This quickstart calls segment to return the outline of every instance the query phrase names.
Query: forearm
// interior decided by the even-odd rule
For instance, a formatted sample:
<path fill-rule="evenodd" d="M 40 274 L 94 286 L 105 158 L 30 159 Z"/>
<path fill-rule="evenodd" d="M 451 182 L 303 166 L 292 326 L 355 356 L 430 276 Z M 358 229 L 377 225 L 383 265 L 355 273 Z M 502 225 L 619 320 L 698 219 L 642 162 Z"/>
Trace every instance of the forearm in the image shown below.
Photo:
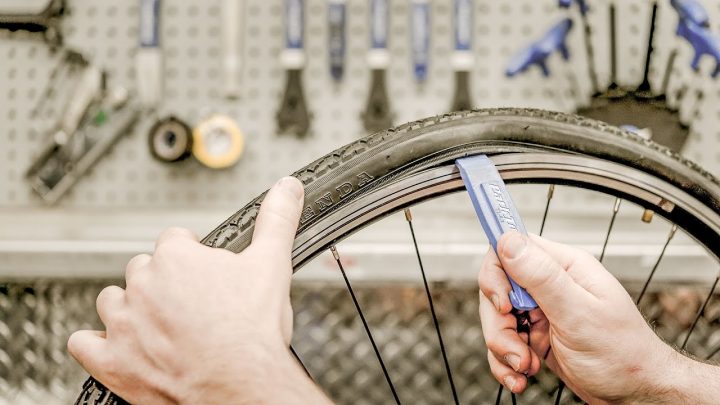
<path fill-rule="evenodd" d="M 202 382 L 199 387 L 181 402 L 189 404 L 194 403 L 209 403 L 265 404 L 269 405 L 295 403 L 332 404 L 319 387 L 315 385 L 296 361 L 287 353 L 274 353 L 259 351 L 252 354 L 250 362 L 246 355 L 244 364 L 234 364 L 215 377 Z"/>
<path fill-rule="evenodd" d="M 720 395 L 720 367 L 695 360 L 674 351 L 665 366 L 659 370 L 658 381 L 651 385 L 651 389 L 647 393 L 647 401 L 641 399 L 636 403 L 665 403 L 669 404 L 682 403 L 705 404 L 716 404 Z"/>

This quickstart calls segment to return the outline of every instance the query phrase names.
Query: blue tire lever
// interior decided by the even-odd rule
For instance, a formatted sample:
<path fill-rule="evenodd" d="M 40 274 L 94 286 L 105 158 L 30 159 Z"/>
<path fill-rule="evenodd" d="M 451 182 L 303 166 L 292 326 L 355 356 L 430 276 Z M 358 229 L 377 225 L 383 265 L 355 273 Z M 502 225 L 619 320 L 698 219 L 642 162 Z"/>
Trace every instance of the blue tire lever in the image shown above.
<path fill-rule="evenodd" d="M 493 249 L 497 254 L 497 244 L 502 235 L 509 231 L 517 231 L 527 236 L 527 231 L 498 171 L 492 161 L 486 155 L 479 155 L 465 158 L 457 159 L 456 163 L 477 215 Z M 509 295 L 512 306 L 518 311 L 528 311 L 539 307 L 534 299 L 520 286 L 508 276 L 512 289 Z"/>

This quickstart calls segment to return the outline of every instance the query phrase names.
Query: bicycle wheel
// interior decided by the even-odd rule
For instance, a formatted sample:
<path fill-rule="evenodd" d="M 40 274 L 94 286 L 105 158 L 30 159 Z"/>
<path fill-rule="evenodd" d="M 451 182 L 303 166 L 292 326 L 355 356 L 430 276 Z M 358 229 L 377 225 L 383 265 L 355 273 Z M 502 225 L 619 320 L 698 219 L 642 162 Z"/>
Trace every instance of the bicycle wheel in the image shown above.
<path fill-rule="evenodd" d="M 720 184 L 712 176 L 668 149 L 643 139 L 632 133 L 580 116 L 529 109 L 492 109 L 448 114 L 410 123 L 360 139 L 321 158 L 293 174 L 305 184 L 306 202 L 292 255 L 295 271 L 321 253 L 330 249 L 345 276 L 335 245 L 349 235 L 383 217 L 425 200 L 464 190 L 464 186 L 454 163 L 455 158 L 477 154 L 489 154 L 506 182 L 564 185 L 594 190 L 617 197 L 616 206 L 605 240 L 606 247 L 620 199 L 629 200 L 663 217 L 692 237 L 716 259 L 720 258 Z M 234 214 L 202 240 L 206 245 L 240 252 L 250 244 L 254 221 L 264 193 Z M 110 404 L 123 402 L 91 378 L 86 384 L 77 403 Z M 350 282 L 344 278 L 396 401 L 400 402 L 353 292 Z M 705 306 L 704 304 L 686 335 L 684 346 Z M 716 279 L 705 305 L 715 291 Z M 646 280 L 646 286 L 652 280 L 653 271 Z M 433 313 L 440 343 L 442 339 Z M 412 216 L 407 216 L 412 233 Z M 431 309 L 432 299 L 428 291 Z"/>

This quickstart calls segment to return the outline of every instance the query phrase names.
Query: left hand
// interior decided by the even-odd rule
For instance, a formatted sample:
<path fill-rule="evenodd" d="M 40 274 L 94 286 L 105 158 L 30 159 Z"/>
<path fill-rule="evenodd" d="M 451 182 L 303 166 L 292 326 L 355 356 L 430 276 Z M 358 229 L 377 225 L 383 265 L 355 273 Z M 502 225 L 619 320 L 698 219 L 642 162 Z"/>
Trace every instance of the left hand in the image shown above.
<path fill-rule="evenodd" d="M 97 309 L 106 331 L 77 331 L 68 340 L 68 350 L 95 378 L 130 403 L 234 403 L 243 399 L 249 402 L 285 403 L 293 398 L 305 397 L 317 404 L 327 400 L 305 375 L 288 350 L 292 334 L 292 311 L 290 302 L 291 252 L 303 202 L 303 187 L 295 178 L 283 178 L 271 189 L 263 202 L 256 222 L 252 244 L 240 254 L 201 245 L 189 230 L 170 228 L 158 237 L 153 255 L 138 255 L 127 264 L 125 289 L 115 286 L 106 287 L 97 298 Z"/>

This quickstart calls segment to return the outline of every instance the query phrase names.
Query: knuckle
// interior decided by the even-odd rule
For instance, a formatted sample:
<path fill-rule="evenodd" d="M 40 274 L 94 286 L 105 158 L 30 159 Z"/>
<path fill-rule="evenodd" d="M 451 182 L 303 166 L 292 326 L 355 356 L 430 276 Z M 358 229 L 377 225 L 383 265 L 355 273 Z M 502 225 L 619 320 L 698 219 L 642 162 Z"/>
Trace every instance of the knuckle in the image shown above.
<path fill-rule="evenodd" d="M 127 278 L 126 283 L 126 290 L 128 294 L 133 295 L 138 295 L 142 296 L 146 295 L 148 287 L 148 273 L 144 272 L 137 272 L 131 277 Z"/>
<path fill-rule="evenodd" d="M 120 292 L 118 291 L 119 287 L 115 286 L 107 286 L 101 290 L 96 299 L 96 308 L 103 308 L 110 304 L 117 295 Z"/>
<path fill-rule="evenodd" d="M 119 310 L 113 311 L 108 314 L 108 329 L 112 329 L 114 332 L 125 333 L 129 331 L 131 326 L 131 322 L 129 314 L 126 311 Z"/>
<path fill-rule="evenodd" d="M 501 354 L 503 350 L 502 340 L 498 338 L 497 334 L 485 332 L 485 340 L 486 346 L 490 352 L 497 354 Z"/>

